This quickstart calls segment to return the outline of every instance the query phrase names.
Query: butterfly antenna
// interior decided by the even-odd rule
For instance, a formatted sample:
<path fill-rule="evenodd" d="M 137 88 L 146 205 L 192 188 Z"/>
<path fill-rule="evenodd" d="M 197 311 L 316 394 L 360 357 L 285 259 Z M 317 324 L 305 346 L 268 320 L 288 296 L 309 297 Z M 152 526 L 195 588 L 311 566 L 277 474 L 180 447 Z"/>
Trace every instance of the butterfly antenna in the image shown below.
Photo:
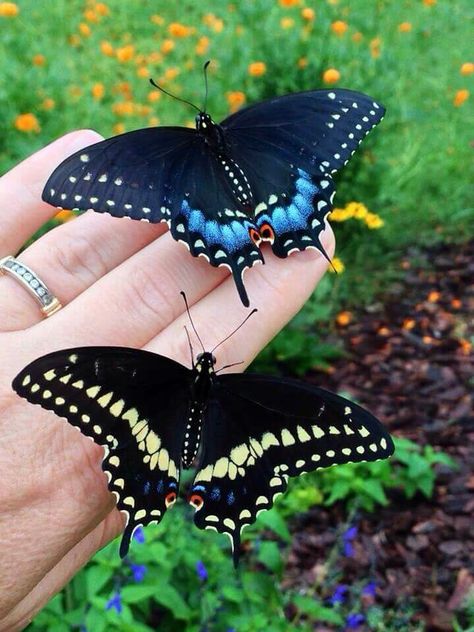
<path fill-rule="evenodd" d="M 198 340 L 201 345 L 203 351 L 205 354 L 205 349 L 201 339 L 197 331 L 192 319 L 190 312 L 188 303 L 187 298 L 183 290 L 180 293 L 182 296 L 185 303 L 187 314 L 194 332 Z"/>
<path fill-rule="evenodd" d="M 192 367 L 194 368 L 194 353 L 190 336 L 189 332 L 186 326 L 184 326 L 184 327 L 188 341 L 189 348 L 190 350 Z"/>
<path fill-rule="evenodd" d="M 199 108 L 192 103 L 169 92 L 160 86 L 151 78 L 149 80 L 152 85 L 159 90 L 165 94 L 177 100 L 189 105 L 195 109 L 199 112 L 200 112 Z"/>
<path fill-rule="evenodd" d="M 239 326 L 225 338 L 214 347 L 211 351 L 212 354 L 219 346 L 220 346 L 235 334 L 250 318 L 254 314 L 258 311 L 255 307 L 247 316 Z"/>
<path fill-rule="evenodd" d="M 244 362 L 245 361 L 241 361 L 233 363 L 226 365 L 215 371 L 216 374 L 220 372 L 225 369 L 239 365 L 243 364 Z"/>
<path fill-rule="evenodd" d="M 208 91 L 208 84 L 207 69 L 212 60 L 208 60 L 204 65 L 203 69 L 205 84 L 205 98 L 204 103 L 203 112 L 206 112 L 207 105 Z"/>

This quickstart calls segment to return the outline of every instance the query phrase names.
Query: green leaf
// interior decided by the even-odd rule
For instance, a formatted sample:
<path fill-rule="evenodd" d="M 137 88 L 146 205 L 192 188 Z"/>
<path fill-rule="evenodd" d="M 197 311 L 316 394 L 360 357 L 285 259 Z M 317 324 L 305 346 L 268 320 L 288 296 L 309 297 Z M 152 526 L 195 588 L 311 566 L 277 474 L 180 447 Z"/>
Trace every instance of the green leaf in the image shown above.
<path fill-rule="evenodd" d="M 105 566 L 95 564 L 86 570 L 86 579 L 87 595 L 88 599 L 97 594 L 112 577 L 114 572 L 114 570 Z"/>
<path fill-rule="evenodd" d="M 350 492 L 350 485 L 349 481 L 345 480 L 337 480 L 331 488 L 331 492 L 329 496 L 325 502 L 326 505 L 330 505 L 337 501 L 346 497 Z"/>
<path fill-rule="evenodd" d="M 86 612 L 85 619 L 85 624 L 87 629 L 96 632 L 103 632 L 106 628 L 108 624 L 105 615 L 105 610 L 103 606 L 102 611 L 95 607 L 92 607 Z"/>
<path fill-rule="evenodd" d="M 310 616 L 316 622 L 322 621 L 338 625 L 343 625 L 344 620 L 339 613 L 330 608 L 324 606 L 314 599 L 308 596 L 302 595 L 295 595 L 291 600 L 296 607 L 302 612 Z"/>
<path fill-rule="evenodd" d="M 231 585 L 224 585 L 221 591 L 224 598 L 234 603 L 241 603 L 244 599 L 244 595 L 243 591 L 239 588 L 235 586 Z"/>
<path fill-rule="evenodd" d="M 274 572 L 280 570 L 282 566 L 282 559 L 280 550 L 276 542 L 267 541 L 263 541 L 260 545 L 258 555 L 258 560 L 262 563 L 268 568 Z"/>
<path fill-rule="evenodd" d="M 287 542 L 291 541 L 291 535 L 283 518 L 276 508 L 272 508 L 272 509 L 261 514 L 258 518 L 258 522 L 268 528 L 275 532 L 281 539 Z"/>
<path fill-rule="evenodd" d="M 155 585 L 150 585 L 141 583 L 143 584 L 137 585 L 132 585 L 126 586 L 122 589 L 121 593 L 123 601 L 129 604 L 137 603 L 151 597 L 154 597 L 161 588 Z"/>
<path fill-rule="evenodd" d="M 175 618 L 185 620 L 190 619 L 192 614 L 189 607 L 176 589 L 172 586 L 168 584 L 156 586 L 154 598 L 156 602 L 170 610 L 173 614 Z"/>
<path fill-rule="evenodd" d="M 419 478 L 416 483 L 418 487 L 427 498 L 430 498 L 432 495 L 434 487 L 434 476 L 430 473 L 427 475 Z"/>
<path fill-rule="evenodd" d="M 375 479 L 364 481 L 363 489 L 365 493 L 370 497 L 380 504 L 384 505 L 388 504 L 388 500 L 386 496 L 381 482 Z"/>

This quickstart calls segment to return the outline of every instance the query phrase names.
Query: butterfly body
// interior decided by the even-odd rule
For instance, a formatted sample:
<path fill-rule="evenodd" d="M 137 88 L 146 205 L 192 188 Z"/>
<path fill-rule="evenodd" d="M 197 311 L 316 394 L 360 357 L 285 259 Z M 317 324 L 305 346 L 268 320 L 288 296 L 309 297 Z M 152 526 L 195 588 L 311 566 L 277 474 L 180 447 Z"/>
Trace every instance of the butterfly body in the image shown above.
<path fill-rule="evenodd" d="M 150 222 L 167 222 L 174 238 L 187 246 L 193 256 L 203 256 L 214 266 L 226 266 L 233 274 L 242 302 L 248 306 L 249 300 L 242 278 L 244 270 L 264 261 L 260 248 L 266 240 L 276 255 L 283 258 L 296 251 L 314 248 L 325 254 L 320 241 L 326 218 L 332 207 L 335 190 L 332 176 L 347 163 L 364 137 L 383 117 L 384 109 L 367 95 L 347 90 L 317 90 L 286 95 L 265 101 L 239 111 L 217 124 L 205 111 L 196 115 L 196 129 L 177 127 L 161 127 L 132 131 L 98 143 L 78 152 L 64 161 L 51 175 L 43 192 L 43 199 L 59 208 L 90 210 Z"/>
<path fill-rule="evenodd" d="M 178 496 L 181 469 L 195 465 L 196 472 L 188 500 L 195 510 L 195 524 L 202 529 L 212 529 L 228 535 L 232 542 L 235 564 L 239 558 L 241 529 L 255 521 L 259 512 L 270 508 L 277 496 L 286 490 L 289 477 L 339 463 L 370 461 L 389 457 L 393 452 L 393 441 L 378 420 L 361 407 L 339 396 L 299 381 L 252 374 L 220 373 L 215 371 L 215 358 L 208 352 L 201 354 L 190 369 L 168 358 L 144 351 L 119 347 L 85 347 L 51 353 L 31 363 L 14 379 L 13 388 L 19 395 L 65 418 L 85 435 L 104 447 L 103 469 L 107 476 L 109 488 L 127 519 L 120 550 L 122 556 L 127 553 L 134 530 L 139 526 L 161 521 Z"/>

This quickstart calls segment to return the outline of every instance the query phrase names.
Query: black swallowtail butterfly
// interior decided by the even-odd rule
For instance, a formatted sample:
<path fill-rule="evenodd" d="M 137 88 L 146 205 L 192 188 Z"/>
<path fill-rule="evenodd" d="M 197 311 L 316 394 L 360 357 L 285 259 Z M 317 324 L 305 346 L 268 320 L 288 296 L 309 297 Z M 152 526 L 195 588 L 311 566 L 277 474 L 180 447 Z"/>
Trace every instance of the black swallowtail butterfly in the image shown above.
<path fill-rule="evenodd" d="M 241 529 L 255 521 L 259 512 L 271 508 L 275 498 L 286 490 L 288 478 L 320 468 L 350 462 L 373 461 L 389 457 L 394 451 L 392 439 L 375 417 L 359 406 L 337 395 L 299 381 L 254 374 L 216 373 L 213 352 L 202 352 L 190 369 L 168 358 L 146 351 L 122 347 L 84 347 L 54 352 L 34 361 L 14 379 L 13 388 L 20 396 L 60 415 L 105 449 L 102 467 L 108 478 L 108 485 L 127 521 L 120 548 L 121 557 L 127 554 L 134 530 L 139 526 L 161 521 L 166 511 L 177 499 L 181 468 L 188 468 L 196 462 L 196 473 L 188 500 L 195 509 L 195 524 L 202 529 L 212 529 L 230 536 L 235 564 L 239 561 Z"/>
<path fill-rule="evenodd" d="M 384 108 L 365 94 L 342 89 L 300 92 L 271 99 L 243 109 L 216 124 L 207 113 L 197 108 L 196 129 L 181 127 L 157 127 L 129 132 L 95 144 L 74 154 L 58 166 L 50 177 L 42 194 L 43 200 L 57 207 L 78 210 L 92 210 L 154 223 L 166 221 L 174 238 L 187 246 L 193 256 L 203 256 L 214 266 L 226 266 L 232 272 L 242 303 L 248 307 L 249 301 L 243 282 L 243 271 L 264 260 L 260 248 L 262 242 L 269 241 L 276 256 L 283 258 L 296 251 L 314 247 L 326 255 L 319 239 L 336 193 L 332 175 L 346 164 L 362 140 L 383 117 Z"/>

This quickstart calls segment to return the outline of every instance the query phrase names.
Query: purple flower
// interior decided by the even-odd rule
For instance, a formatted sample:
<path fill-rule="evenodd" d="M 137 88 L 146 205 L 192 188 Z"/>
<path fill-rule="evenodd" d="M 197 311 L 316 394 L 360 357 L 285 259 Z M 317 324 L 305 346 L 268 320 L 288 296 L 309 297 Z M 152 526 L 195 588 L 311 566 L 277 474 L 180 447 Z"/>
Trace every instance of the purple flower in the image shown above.
<path fill-rule="evenodd" d="M 139 527 L 137 527 L 133 534 L 133 539 L 142 545 L 145 541 L 145 537 L 143 529 L 140 525 Z"/>
<path fill-rule="evenodd" d="M 203 582 L 205 582 L 208 578 L 208 573 L 206 568 L 204 564 L 200 559 L 196 564 L 196 572 L 198 576 L 199 579 Z"/>
<path fill-rule="evenodd" d="M 376 582 L 372 581 L 367 584 L 366 584 L 362 590 L 362 595 L 365 596 L 375 597 L 376 593 L 376 586 L 377 588 Z"/>
<path fill-rule="evenodd" d="M 330 598 L 329 601 L 331 605 L 335 606 L 335 605 L 343 603 L 343 602 L 345 598 L 345 594 L 348 590 L 348 586 L 342 584 L 337 586 L 333 594 Z"/>
<path fill-rule="evenodd" d="M 121 596 L 119 591 L 116 591 L 112 598 L 110 598 L 105 607 L 106 611 L 107 610 L 115 609 L 117 613 L 121 614 L 123 607 L 121 601 Z"/>
<path fill-rule="evenodd" d="M 354 552 L 353 545 L 352 547 L 352 542 L 358 533 L 358 528 L 355 526 L 349 528 L 344 532 L 342 537 L 343 541 L 343 549 L 345 557 L 352 557 Z"/>
<path fill-rule="evenodd" d="M 142 582 L 147 571 L 147 567 L 144 565 L 139 565 L 131 563 L 130 567 L 132 571 L 133 578 L 135 582 Z"/>
<path fill-rule="evenodd" d="M 360 613 L 352 613 L 347 616 L 346 621 L 346 629 L 349 630 L 358 628 L 361 625 L 365 622 L 365 616 Z"/>

